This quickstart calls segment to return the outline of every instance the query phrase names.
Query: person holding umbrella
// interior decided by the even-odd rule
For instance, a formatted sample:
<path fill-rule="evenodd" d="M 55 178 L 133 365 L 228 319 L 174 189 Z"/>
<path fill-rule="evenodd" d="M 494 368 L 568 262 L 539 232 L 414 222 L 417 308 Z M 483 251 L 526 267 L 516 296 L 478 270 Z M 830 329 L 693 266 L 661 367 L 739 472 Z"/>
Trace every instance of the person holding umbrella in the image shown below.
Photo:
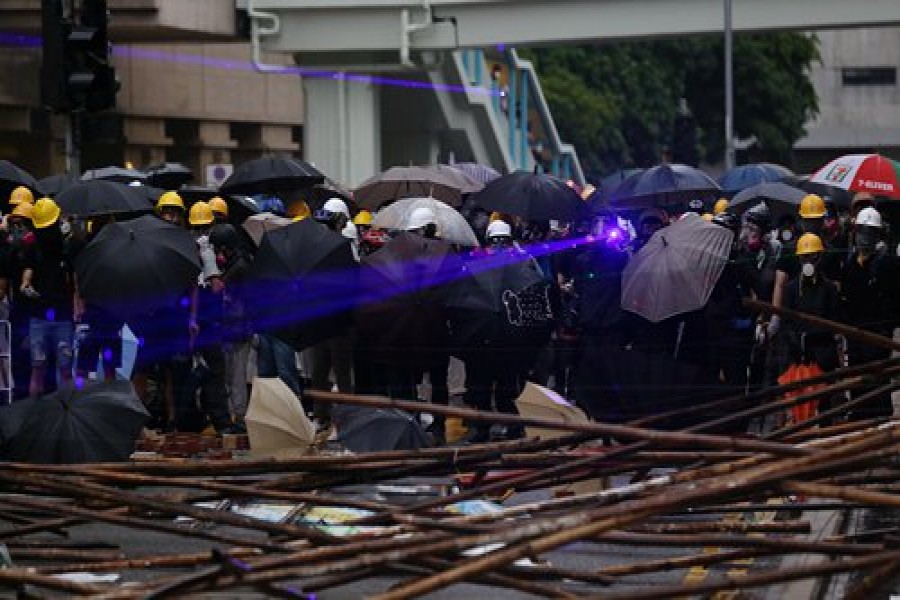
<path fill-rule="evenodd" d="M 73 334 L 73 309 L 74 287 L 72 266 L 59 224 L 60 210 L 54 201 L 48 198 L 42 198 L 34 204 L 32 220 L 35 228 L 36 241 L 23 256 L 23 267 L 20 291 L 28 306 L 30 351 L 32 370 L 28 394 L 34 399 L 44 394 L 44 378 L 50 352 L 54 352 L 59 381 L 66 383 L 72 380 Z"/>
<path fill-rule="evenodd" d="M 348 330 L 336 331 L 334 336 L 318 343 L 311 348 L 312 368 L 312 388 L 316 390 L 329 391 L 333 389 L 328 375 L 333 371 L 338 392 L 352 393 L 353 349 L 352 333 Z M 352 226 L 348 206 L 341 198 L 332 198 L 324 203 L 322 211 L 317 211 L 316 220 L 323 224 L 332 231 L 347 238 L 344 232 L 348 225 Z M 314 406 L 314 413 L 320 427 L 329 428 L 331 424 L 331 405 L 317 402 Z M 352 247 L 353 239 L 348 239 Z"/>
<path fill-rule="evenodd" d="M 668 222 L 668 216 L 662 209 L 656 208 L 649 208 L 640 213 L 637 223 L 637 229 L 635 238 L 633 242 L 632 251 L 636 252 L 646 244 L 656 231 L 663 228 Z"/>
<path fill-rule="evenodd" d="M 3 239 L 2 273 L 0 273 L 0 290 L 9 303 L 9 311 L 8 318 L 11 324 L 12 332 L 11 346 L 14 387 L 14 397 L 20 398 L 28 395 L 30 372 L 30 355 L 27 343 L 29 331 L 28 299 L 23 296 L 20 290 L 24 255 L 36 241 L 32 219 L 34 210 L 33 204 L 21 200 L 13 209 L 12 213 L 4 218 L 6 233 Z"/>
<path fill-rule="evenodd" d="M 229 212 L 228 205 L 225 200 L 219 196 L 215 196 L 209 200 L 208 204 L 213 214 L 214 218 L 216 224 L 224 224 L 228 222 Z"/>
<path fill-rule="evenodd" d="M 185 225 L 186 208 L 183 200 L 177 192 L 172 191 L 168 191 L 161 195 L 156 205 L 156 211 L 159 217 L 164 220 L 180 227 Z"/>
<path fill-rule="evenodd" d="M 191 319 L 190 324 L 192 349 L 199 364 L 199 386 L 202 407 L 213 427 L 220 433 L 229 430 L 231 423 L 228 409 L 229 403 L 225 372 L 226 366 L 222 322 L 222 295 L 224 285 L 209 238 L 209 233 L 215 221 L 213 211 L 208 203 L 200 201 L 193 203 L 189 213 L 189 223 L 196 240 L 203 270 L 193 294 Z M 188 429 L 193 407 L 193 386 L 187 386 L 187 398 L 176 399 L 176 425 Z M 198 374 L 197 368 L 193 374 Z"/>

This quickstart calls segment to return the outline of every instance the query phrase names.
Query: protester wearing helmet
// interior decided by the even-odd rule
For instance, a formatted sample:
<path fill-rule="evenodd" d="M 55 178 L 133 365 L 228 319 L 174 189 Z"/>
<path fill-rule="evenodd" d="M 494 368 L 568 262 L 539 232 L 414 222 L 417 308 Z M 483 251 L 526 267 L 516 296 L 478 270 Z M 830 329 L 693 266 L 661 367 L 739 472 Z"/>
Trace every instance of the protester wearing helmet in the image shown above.
<path fill-rule="evenodd" d="M 512 231 L 512 227 L 507 223 L 501 220 L 497 220 L 490 223 L 486 231 L 486 239 L 489 248 L 496 249 L 501 249 L 513 247 Z"/>
<path fill-rule="evenodd" d="M 34 198 L 33 194 L 29 188 L 22 186 L 17 186 L 11 193 L 9 199 L 9 206 L 14 207 L 23 204 L 34 204 Z"/>
<path fill-rule="evenodd" d="M 356 227 L 358 232 L 361 237 L 372 228 L 373 216 L 370 211 L 364 209 L 359 211 L 353 219 L 353 223 Z"/>
<path fill-rule="evenodd" d="M 725 198 L 719 198 L 714 205 L 713 210 L 713 216 L 718 215 L 725 212 L 729 206 L 729 201 Z"/>
<path fill-rule="evenodd" d="M 782 250 L 782 243 L 770 235 L 771 225 L 771 217 L 770 212 L 766 204 L 761 202 L 747 211 L 744 216 L 744 223 L 741 234 L 741 248 L 742 258 L 748 263 L 753 280 L 752 287 L 757 299 L 767 302 L 771 302 L 776 278 L 776 266 Z"/>
<path fill-rule="evenodd" d="M 226 368 L 223 307 L 224 282 L 209 235 L 216 219 L 210 204 L 204 201 L 198 201 L 191 206 L 188 219 L 191 230 L 195 237 L 202 267 L 191 303 L 191 316 L 189 325 L 195 362 L 202 365 L 203 377 L 198 381 L 191 377 L 190 383 L 199 388 L 202 410 L 218 433 L 233 431 L 229 409 L 229 397 L 226 382 Z M 194 393 L 189 393 L 185 398 L 176 399 L 176 425 L 180 429 L 191 430 L 191 421 L 196 420 Z"/>
<path fill-rule="evenodd" d="M 250 291 L 247 286 L 250 274 L 250 257 L 245 244 L 237 230 L 231 224 L 217 224 L 212 227 L 209 234 L 209 241 L 216 255 L 217 266 L 222 273 L 223 290 L 221 295 L 222 309 L 222 336 L 226 379 L 228 383 L 228 404 L 234 425 L 233 430 L 241 432 L 244 428 L 244 420 L 248 406 L 248 386 L 246 365 L 249 359 L 253 332 L 246 308 L 246 296 Z"/>
<path fill-rule="evenodd" d="M 29 316 L 29 337 L 32 369 L 28 395 L 34 398 L 39 397 L 44 392 L 45 368 L 51 352 L 55 353 L 59 382 L 70 382 L 72 377 L 72 365 L 74 276 L 69 253 L 59 226 L 60 207 L 51 198 L 41 198 L 34 204 L 32 218 L 35 229 L 36 243 L 28 247 L 23 256 L 23 270 L 19 291 L 26 304 Z"/>
<path fill-rule="evenodd" d="M 310 217 L 312 213 L 308 204 L 303 200 L 297 200 L 288 204 L 286 211 L 287 217 L 296 222 Z"/>
<path fill-rule="evenodd" d="M 836 285 L 822 274 L 821 267 L 826 249 L 820 237 L 813 233 L 806 233 L 797 240 L 796 254 L 801 266 L 799 275 L 786 286 L 783 299 L 785 308 L 831 320 L 841 320 L 841 309 L 839 293 Z M 814 325 L 805 324 L 795 320 L 785 320 L 784 325 L 784 338 L 788 352 L 789 362 L 793 364 L 804 364 L 815 363 L 825 372 L 834 370 L 839 364 L 837 347 L 832 330 Z M 826 410 L 829 406 L 827 400 L 820 402 L 820 410 Z"/>
<path fill-rule="evenodd" d="M 856 216 L 854 228 L 856 246 L 845 266 L 841 280 L 841 293 L 843 297 L 846 322 L 858 328 L 891 338 L 895 327 L 900 323 L 900 269 L 897 258 L 889 254 L 880 242 L 884 234 L 884 224 L 881 214 L 872 206 L 861 208 Z M 850 365 L 855 366 L 891 357 L 891 351 L 848 339 L 847 354 Z M 851 418 L 860 419 L 892 416 L 893 410 L 890 392 L 878 395 L 852 411 Z M 853 393 L 854 397 L 873 392 L 877 385 L 859 387 Z"/>
<path fill-rule="evenodd" d="M 334 336 L 318 343 L 309 350 L 312 361 L 312 370 L 311 385 L 312 389 L 323 391 L 331 391 L 333 386 L 328 377 L 333 371 L 335 378 L 335 384 L 341 393 L 352 393 L 353 349 L 352 337 L 349 331 L 339 331 Z M 350 218 L 349 210 L 345 201 L 339 198 L 332 198 L 324 203 L 322 210 L 316 212 L 316 220 L 335 232 L 348 239 L 352 249 L 358 235 Z M 331 428 L 331 405 L 323 402 L 314 402 L 314 413 L 318 428 L 326 430 Z"/>
<path fill-rule="evenodd" d="M 213 214 L 214 218 L 216 224 L 220 224 L 227 223 L 229 215 L 229 210 L 228 205 L 224 199 L 218 196 L 215 196 L 209 200 L 208 204 Z"/>
<path fill-rule="evenodd" d="M 185 225 L 185 216 L 186 210 L 184 202 L 180 195 L 174 191 L 168 191 L 161 195 L 156 205 L 156 212 L 159 217 L 177 226 L 182 227 Z"/>
<path fill-rule="evenodd" d="M 421 206 L 412 211 L 405 226 L 406 231 L 415 233 L 429 239 L 436 239 L 440 236 L 437 224 L 437 216 L 435 212 L 432 208 L 425 206 Z"/>

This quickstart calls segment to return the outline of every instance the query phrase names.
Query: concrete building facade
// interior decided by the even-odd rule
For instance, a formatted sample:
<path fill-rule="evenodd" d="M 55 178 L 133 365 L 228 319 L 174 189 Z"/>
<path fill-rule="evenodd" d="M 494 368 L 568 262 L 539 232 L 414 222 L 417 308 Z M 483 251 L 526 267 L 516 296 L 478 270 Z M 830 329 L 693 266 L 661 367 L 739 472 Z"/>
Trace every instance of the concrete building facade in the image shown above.
<path fill-rule="evenodd" d="M 819 99 L 819 114 L 807 127 L 807 135 L 795 145 L 796 172 L 809 172 L 841 154 L 877 152 L 900 160 L 900 81 L 897 76 L 900 65 L 900 28 L 895 27 L 817 31 L 822 62 L 812 69 L 811 76 Z"/>
<path fill-rule="evenodd" d="M 192 168 L 202 184 L 206 165 L 236 163 L 269 152 L 302 155 L 303 89 L 297 75 L 272 75 L 255 72 L 250 61 L 250 44 L 237 37 L 233 0 L 193 0 L 189 2 L 168 0 L 111 0 L 113 58 L 121 84 L 115 110 L 82 116 L 82 167 L 87 168 L 129 162 L 139 167 L 166 161 L 182 162 Z M 40 176 L 64 170 L 67 119 L 44 110 L 40 103 L 39 1 L 6 1 L 0 3 L 0 19 L 9 30 L 0 32 L 0 155 Z M 290 56 L 274 55 L 265 58 L 274 64 L 288 64 Z"/>

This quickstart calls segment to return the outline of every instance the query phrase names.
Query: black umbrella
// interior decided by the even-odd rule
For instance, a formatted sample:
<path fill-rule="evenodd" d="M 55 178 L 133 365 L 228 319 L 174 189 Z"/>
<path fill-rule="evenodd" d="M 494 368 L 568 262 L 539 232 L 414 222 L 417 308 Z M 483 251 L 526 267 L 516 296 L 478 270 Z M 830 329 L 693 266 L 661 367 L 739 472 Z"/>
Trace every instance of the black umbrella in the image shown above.
<path fill-rule="evenodd" d="M 307 219 L 264 233 L 253 265 L 254 278 L 243 295 L 253 299 L 249 310 L 260 331 L 271 331 L 299 350 L 341 333 L 348 324 L 348 316 L 356 296 L 357 286 L 357 266 L 348 240 L 311 219 Z"/>
<path fill-rule="evenodd" d="M 79 253 L 75 264 L 81 296 L 97 307 L 124 318 L 146 315 L 163 308 L 175 306 L 196 282 L 201 268 L 196 242 L 189 232 L 152 216 L 143 216 L 133 220 L 109 224 Z"/>
<path fill-rule="evenodd" d="M 295 200 L 301 200 L 305 201 L 313 212 L 322 208 L 327 200 L 334 198 L 340 198 L 346 203 L 352 215 L 358 212 L 359 208 L 353 199 L 353 193 L 336 182 L 327 177 L 324 183 L 316 185 L 310 188 L 289 196 L 285 197 L 285 202 L 289 204 Z"/>
<path fill-rule="evenodd" d="M 76 176 L 68 174 L 57 174 L 42 179 L 38 181 L 41 192 L 51 197 L 55 197 L 62 192 L 80 182 Z"/>
<path fill-rule="evenodd" d="M 250 217 L 260 212 L 259 208 L 251 198 L 243 195 L 232 195 L 222 194 L 216 189 L 211 187 L 186 185 L 178 189 L 178 193 L 189 206 L 198 201 L 208 201 L 217 196 L 223 198 L 228 206 L 228 221 L 237 227 Z"/>
<path fill-rule="evenodd" d="M 340 405 L 335 407 L 333 417 L 337 427 L 338 439 L 350 450 L 357 453 L 397 450 L 413 450 L 429 446 L 428 438 L 417 419 L 408 413 L 397 409 L 374 409 L 365 407 L 347 406 Z"/>
<path fill-rule="evenodd" d="M 765 202 L 773 216 L 773 221 L 777 221 L 780 216 L 787 214 L 796 215 L 801 200 L 808 194 L 804 190 L 782 183 L 763 183 L 746 188 L 739 193 L 730 201 L 728 211 L 740 214 L 761 202 Z"/>
<path fill-rule="evenodd" d="M 168 162 L 162 164 L 152 166 L 146 169 L 147 175 L 147 182 L 151 185 L 161 188 L 174 190 L 193 180 L 194 176 L 190 168 L 180 163 Z"/>
<path fill-rule="evenodd" d="M 447 243 L 404 232 L 389 242 L 380 250 L 364 259 L 360 273 L 361 301 L 356 320 L 360 336 L 365 338 L 368 346 L 378 349 L 371 359 L 381 362 L 421 365 L 428 362 L 427 349 L 445 346 L 448 341 L 447 314 L 446 304 L 451 292 L 451 283 L 463 275 L 462 264 Z"/>
<path fill-rule="evenodd" d="M 476 259 L 465 266 L 466 276 L 453 285 L 447 305 L 452 334 L 452 345 L 464 352 L 468 348 L 483 346 L 485 342 L 501 345 L 519 337 L 523 331 L 511 325 L 518 317 L 509 311 L 516 309 L 511 299 L 527 289 L 544 282 L 544 278 L 536 269 L 532 260 L 524 253 L 520 256 L 508 253 Z"/>
<path fill-rule="evenodd" d="M 110 166 L 86 171 L 81 177 L 81 181 L 104 180 L 127 184 L 137 181 L 144 183 L 147 179 L 147 175 L 140 171 L 133 169 L 115 166 Z"/>
<path fill-rule="evenodd" d="M 16 187 L 23 186 L 28 188 L 33 192 L 38 194 L 42 191 L 38 183 L 32 175 L 7 160 L 0 160 L 0 196 L 5 202 L 11 193 Z"/>
<path fill-rule="evenodd" d="M 84 217 L 90 217 L 102 215 L 117 215 L 125 213 L 133 213 L 150 212 L 153 207 L 151 200 L 154 193 L 150 193 L 143 186 L 131 186 L 104 180 L 94 180 L 76 184 L 57 195 L 56 200 L 63 214 Z"/>
<path fill-rule="evenodd" d="M 134 450 L 135 442 L 149 416 L 142 402 L 138 399 L 130 382 L 116 381 L 76 386 L 64 386 L 54 393 L 36 400 L 28 400 L 18 403 L 27 406 L 18 430 L 8 445 L 8 453 L 11 460 L 36 463 L 73 463 L 126 461 Z"/>
<path fill-rule="evenodd" d="M 689 166 L 677 164 L 662 164 L 630 176 L 617 187 L 611 198 L 611 203 L 614 208 L 624 208 L 641 209 L 651 207 L 685 206 L 692 200 L 714 197 L 721 192 L 719 185 L 701 170 Z"/>
<path fill-rule="evenodd" d="M 576 221 L 586 214 L 586 205 L 575 190 L 568 186 L 565 181 L 554 176 L 520 171 L 498 178 L 486 185 L 482 191 L 474 195 L 474 206 L 487 210 L 506 213 L 534 221 L 558 220 L 565 221 Z"/>
<path fill-rule="evenodd" d="M 246 162 L 237 167 L 219 189 L 223 194 L 241 194 L 245 195 L 266 194 L 276 194 L 309 187 L 324 182 L 325 176 L 312 166 L 302 161 L 287 157 L 277 156 L 268 156 Z"/>

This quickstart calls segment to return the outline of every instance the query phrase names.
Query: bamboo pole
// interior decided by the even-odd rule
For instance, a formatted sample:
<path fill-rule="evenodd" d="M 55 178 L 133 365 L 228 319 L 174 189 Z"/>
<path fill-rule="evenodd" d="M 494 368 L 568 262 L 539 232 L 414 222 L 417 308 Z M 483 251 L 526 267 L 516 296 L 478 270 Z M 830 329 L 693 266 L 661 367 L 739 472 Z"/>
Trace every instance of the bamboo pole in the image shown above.
<path fill-rule="evenodd" d="M 743 299 L 743 305 L 747 308 L 765 313 L 773 314 L 802 323 L 824 329 L 861 343 L 889 350 L 900 352 L 900 344 L 889 338 L 858 328 L 803 312 L 781 307 L 777 307 L 769 303 L 751 299 Z"/>

